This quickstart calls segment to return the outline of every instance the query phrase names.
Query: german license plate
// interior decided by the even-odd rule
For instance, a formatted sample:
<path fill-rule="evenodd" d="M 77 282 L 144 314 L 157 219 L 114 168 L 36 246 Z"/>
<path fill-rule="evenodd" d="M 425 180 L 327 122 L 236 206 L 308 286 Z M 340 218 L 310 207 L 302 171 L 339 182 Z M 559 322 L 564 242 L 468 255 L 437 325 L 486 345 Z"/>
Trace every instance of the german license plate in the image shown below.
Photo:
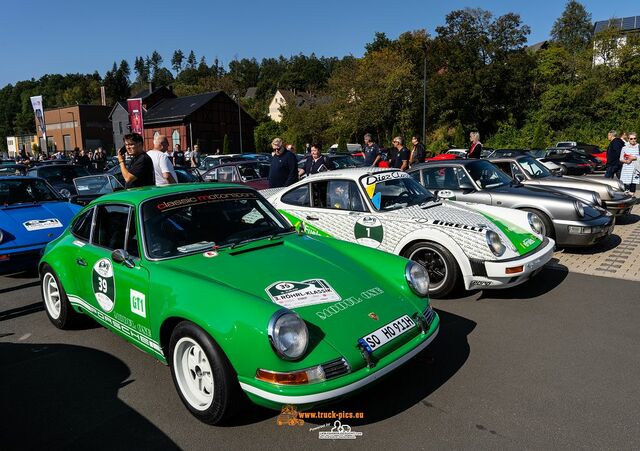
<path fill-rule="evenodd" d="M 415 327 L 416 327 L 416 324 L 410 316 L 405 315 L 383 326 L 371 333 L 359 339 L 358 342 L 370 352 L 371 352 L 379 348 Z"/>

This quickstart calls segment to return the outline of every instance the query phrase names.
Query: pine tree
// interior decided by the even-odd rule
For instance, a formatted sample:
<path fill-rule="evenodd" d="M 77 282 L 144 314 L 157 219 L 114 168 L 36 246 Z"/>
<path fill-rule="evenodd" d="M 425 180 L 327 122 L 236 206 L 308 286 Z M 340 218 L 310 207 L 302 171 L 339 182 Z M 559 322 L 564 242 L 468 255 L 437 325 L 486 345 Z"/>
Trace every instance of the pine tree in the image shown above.
<path fill-rule="evenodd" d="M 171 61 L 172 67 L 175 72 L 178 73 L 182 70 L 182 66 L 184 59 L 184 53 L 179 49 L 174 51 Z"/>
<path fill-rule="evenodd" d="M 562 14 L 555 22 L 551 31 L 552 40 L 562 45 L 570 52 L 576 53 L 584 49 L 589 44 L 593 27 L 591 19 L 591 14 L 587 12 L 584 6 L 580 3 L 574 0 L 569 0 Z"/>
<path fill-rule="evenodd" d="M 193 50 L 191 50 L 188 56 L 187 61 L 187 68 L 191 69 L 195 69 L 196 68 L 197 60 L 195 54 Z"/>

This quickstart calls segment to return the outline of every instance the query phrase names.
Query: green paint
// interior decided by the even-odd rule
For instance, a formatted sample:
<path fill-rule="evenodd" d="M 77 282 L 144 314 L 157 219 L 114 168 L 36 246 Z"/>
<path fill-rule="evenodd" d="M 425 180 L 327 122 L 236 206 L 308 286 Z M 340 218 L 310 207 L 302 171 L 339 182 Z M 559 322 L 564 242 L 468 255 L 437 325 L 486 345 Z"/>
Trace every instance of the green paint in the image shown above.
<path fill-rule="evenodd" d="M 314 235 L 328 237 L 333 237 L 331 235 L 318 228 L 291 214 L 283 210 L 279 210 L 280 213 L 287 218 L 294 227 L 298 228 L 300 224 L 304 224 L 305 231 L 310 235 Z"/>
<path fill-rule="evenodd" d="M 498 220 L 482 212 L 478 212 L 499 228 L 507 237 L 516 249 L 519 255 L 527 254 L 540 245 L 542 241 L 533 234 L 524 230 L 517 226 L 503 219 Z"/>

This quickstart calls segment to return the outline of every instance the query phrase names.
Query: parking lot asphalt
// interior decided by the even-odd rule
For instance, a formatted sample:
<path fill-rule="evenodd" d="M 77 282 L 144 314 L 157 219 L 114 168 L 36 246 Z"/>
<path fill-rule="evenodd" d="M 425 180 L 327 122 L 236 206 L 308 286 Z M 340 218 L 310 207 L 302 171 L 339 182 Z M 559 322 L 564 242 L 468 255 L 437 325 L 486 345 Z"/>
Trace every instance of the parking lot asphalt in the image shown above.
<path fill-rule="evenodd" d="M 306 420 L 304 426 L 277 426 L 277 412 L 250 406 L 235 420 L 223 426 L 209 426 L 196 421 L 182 405 L 173 386 L 169 369 L 96 324 L 74 331 L 58 331 L 49 322 L 41 306 L 38 280 L 26 274 L 0 277 L 0 396 L 2 408 L 0 435 L 2 449 L 259 449 L 392 447 L 406 449 L 462 448 L 467 449 L 636 449 L 640 440 L 640 390 L 638 364 L 640 336 L 640 282 L 568 272 L 562 265 L 552 265 L 527 284 L 506 290 L 475 292 L 463 298 L 432 301 L 443 321 L 438 339 L 422 353 L 388 377 L 354 397 L 318 408 L 321 413 L 362 412 L 365 418 L 342 421 L 361 434 L 350 440 L 320 440 L 320 432 L 332 430 L 334 420 Z"/>

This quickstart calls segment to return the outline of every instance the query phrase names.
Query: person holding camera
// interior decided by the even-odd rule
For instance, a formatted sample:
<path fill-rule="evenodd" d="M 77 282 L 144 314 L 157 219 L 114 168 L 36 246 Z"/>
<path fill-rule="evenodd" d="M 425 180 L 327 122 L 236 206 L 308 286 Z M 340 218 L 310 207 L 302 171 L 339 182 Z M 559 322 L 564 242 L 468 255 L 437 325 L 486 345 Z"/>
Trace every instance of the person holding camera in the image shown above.
<path fill-rule="evenodd" d="M 125 145 L 118 152 L 118 160 L 123 177 L 125 181 L 125 189 L 147 186 L 155 186 L 155 173 L 152 159 L 146 153 L 144 149 L 144 139 L 139 133 L 131 133 L 124 136 L 124 141 Z M 128 169 L 125 164 L 125 153 L 131 157 L 131 161 Z"/>

